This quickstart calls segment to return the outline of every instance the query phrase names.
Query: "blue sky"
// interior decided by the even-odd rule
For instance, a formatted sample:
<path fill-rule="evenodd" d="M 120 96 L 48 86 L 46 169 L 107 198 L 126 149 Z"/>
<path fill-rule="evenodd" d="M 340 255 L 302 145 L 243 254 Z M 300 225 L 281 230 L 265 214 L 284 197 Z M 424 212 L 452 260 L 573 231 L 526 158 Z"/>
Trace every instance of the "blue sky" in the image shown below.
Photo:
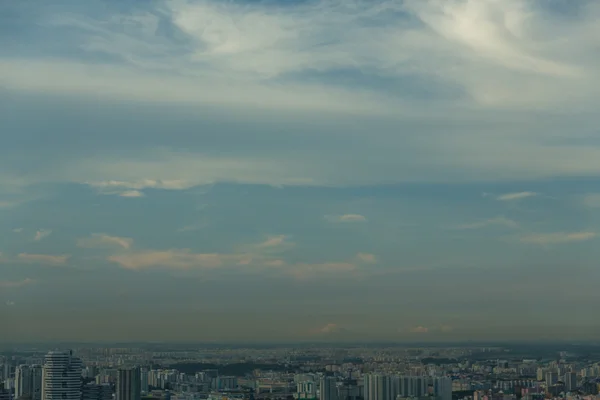
<path fill-rule="evenodd" d="M 0 339 L 179 340 L 429 340 L 594 337 L 600 329 L 592 317 L 598 304 L 600 195 L 599 71 L 600 5 L 596 2 L 484 0 L 173 1 L 62 1 L 2 2 L 0 9 L 0 317 L 9 322 Z"/>

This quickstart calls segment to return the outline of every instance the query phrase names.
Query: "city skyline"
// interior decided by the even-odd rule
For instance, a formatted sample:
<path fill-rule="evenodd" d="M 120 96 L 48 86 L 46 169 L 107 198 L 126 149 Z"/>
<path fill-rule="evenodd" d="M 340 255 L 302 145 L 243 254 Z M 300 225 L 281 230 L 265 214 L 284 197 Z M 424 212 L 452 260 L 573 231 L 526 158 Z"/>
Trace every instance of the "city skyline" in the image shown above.
<path fill-rule="evenodd" d="M 597 41 L 600 12 L 599 2 L 423 0 L 228 1 L 198 0 L 138 2 L 58 0 L 51 3 L 8 1 L 0 3 L 0 319 L 0 342 L 72 341 L 377 342 L 440 342 L 502 340 L 596 340 L 600 334 L 597 312 L 600 250 L 600 101 Z"/>

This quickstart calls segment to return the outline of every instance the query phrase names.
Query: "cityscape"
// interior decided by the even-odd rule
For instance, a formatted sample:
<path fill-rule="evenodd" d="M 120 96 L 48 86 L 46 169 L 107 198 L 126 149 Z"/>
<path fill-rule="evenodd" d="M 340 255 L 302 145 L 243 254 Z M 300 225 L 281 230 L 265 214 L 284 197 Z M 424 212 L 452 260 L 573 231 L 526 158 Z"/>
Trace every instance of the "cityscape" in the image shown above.
<path fill-rule="evenodd" d="M 275 346 L 207 346 L 151 344 L 128 347 L 92 346 L 55 349 L 46 352 L 39 346 L 29 348 L 23 345 L 2 352 L 0 400 L 255 400 L 522 400 L 567 399 L 596 400 L 600 389 L 600 346 L 588 344 L 546 344 L 432 345 L 421 347 L 402 345 L 354 345 L 350 346 L 304 345 L 295 347 Z"/>

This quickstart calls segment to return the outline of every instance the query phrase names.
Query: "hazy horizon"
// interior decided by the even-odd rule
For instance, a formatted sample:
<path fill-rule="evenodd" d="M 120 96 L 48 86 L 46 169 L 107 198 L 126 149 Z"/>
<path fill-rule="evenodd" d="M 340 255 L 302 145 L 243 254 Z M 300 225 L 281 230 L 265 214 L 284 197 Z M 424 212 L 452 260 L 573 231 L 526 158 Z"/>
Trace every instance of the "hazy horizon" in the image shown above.
<path fill-rule="evenodd" d="M 599 2 L 492 0 L 291 0 L 189 0 L 140 2 L 59 0 L 51 2 L 4 1 L 0 11 L 0 342 L 49 340 L 282 341 L 330 341 L 593 340 L 600 336 L 597 317 L 600 247 L 600 110 Z"/>

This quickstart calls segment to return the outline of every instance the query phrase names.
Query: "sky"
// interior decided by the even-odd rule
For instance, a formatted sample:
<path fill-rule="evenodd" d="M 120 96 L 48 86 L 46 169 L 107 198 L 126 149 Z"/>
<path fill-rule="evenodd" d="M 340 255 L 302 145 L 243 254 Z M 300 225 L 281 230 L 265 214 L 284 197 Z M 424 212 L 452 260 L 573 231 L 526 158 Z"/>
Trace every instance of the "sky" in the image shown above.
<path fill-rule="evenodd" d="M 600 214 L 600 2 L 560 0 L 89 0 L 1 1 L 0 7 L 0 341 L 70 340 L 89 341 L 133 340 L 212 341 L 412 341 L 590 339 L 599 337 Z"/>

